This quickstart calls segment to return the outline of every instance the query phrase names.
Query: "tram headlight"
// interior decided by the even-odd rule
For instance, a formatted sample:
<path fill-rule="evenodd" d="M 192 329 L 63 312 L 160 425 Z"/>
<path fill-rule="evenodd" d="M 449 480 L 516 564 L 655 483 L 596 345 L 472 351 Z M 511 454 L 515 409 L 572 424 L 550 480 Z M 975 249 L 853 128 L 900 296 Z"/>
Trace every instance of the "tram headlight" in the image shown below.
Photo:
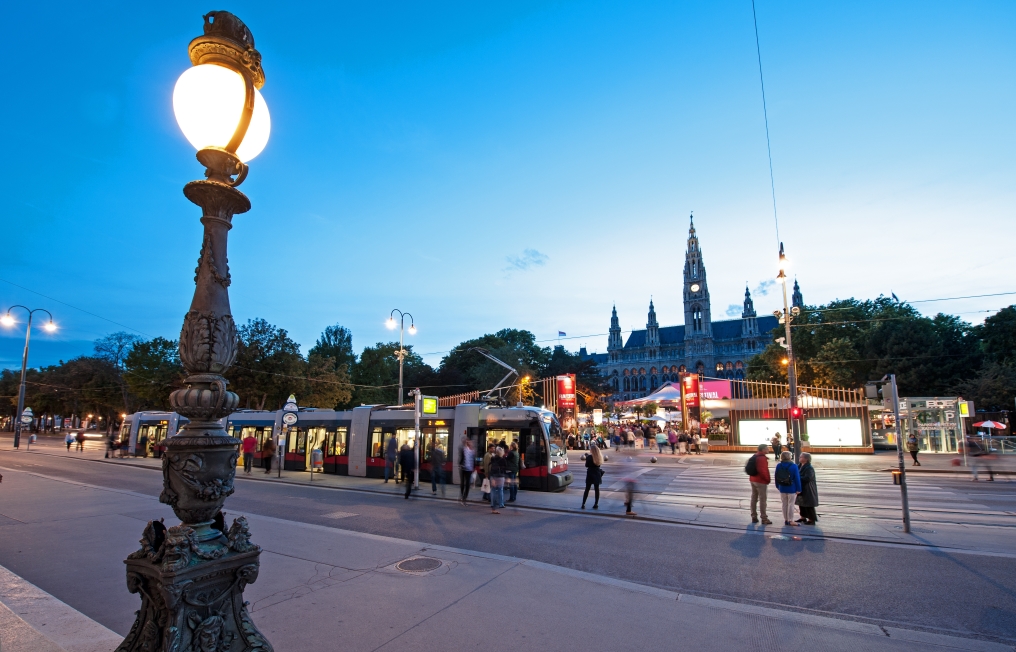
<path fill-rule="evenodd" d="M 185 71 L 177 81 L 173 94 L 173 108 L 178 123 L 188 141 L 198 150 L 210 147 L 225 148 L 234 136 L 243 112 L 245 97 L 245 80 L 239 73 L 224 66 L 209 63 L 194 66 Z M 253 112 L 246 132 L 235 153 L 241 161 L 246 162 L 257 156 L 266 146 L 270 131 L 270 117 L 267 105 L 260 92 L 255 87 Z"/>

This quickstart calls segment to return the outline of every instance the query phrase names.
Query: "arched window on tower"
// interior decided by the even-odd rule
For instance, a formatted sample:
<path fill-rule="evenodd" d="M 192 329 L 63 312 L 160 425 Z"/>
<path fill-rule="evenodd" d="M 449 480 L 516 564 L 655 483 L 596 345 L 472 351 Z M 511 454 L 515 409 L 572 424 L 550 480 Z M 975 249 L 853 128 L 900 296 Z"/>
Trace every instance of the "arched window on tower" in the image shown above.
<path fill-rule="evenodd" d="M 630 383 L 630 379 L 626 374 L 623 379 L 623 387 L 624 391 L 630 391 L 631 388 Z"/>
<path fill-rule="evenodd" d="M 693 330 L 700 333 L 703 329 L 703 315 L 701 307 L 697 305 L 694 305 L 692 313 L 692 318 Z"/>

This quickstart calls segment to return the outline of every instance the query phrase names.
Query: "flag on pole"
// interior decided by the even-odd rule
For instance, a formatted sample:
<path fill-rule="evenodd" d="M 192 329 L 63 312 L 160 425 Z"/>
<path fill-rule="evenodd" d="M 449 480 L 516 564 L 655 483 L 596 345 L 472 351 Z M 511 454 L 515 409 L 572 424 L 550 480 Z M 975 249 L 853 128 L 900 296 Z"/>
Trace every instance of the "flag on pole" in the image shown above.
<path fill-rule="evenodd" d="M 567 335 L 566 332 L 558 330 L 558 337 L 564 337 Z"/>

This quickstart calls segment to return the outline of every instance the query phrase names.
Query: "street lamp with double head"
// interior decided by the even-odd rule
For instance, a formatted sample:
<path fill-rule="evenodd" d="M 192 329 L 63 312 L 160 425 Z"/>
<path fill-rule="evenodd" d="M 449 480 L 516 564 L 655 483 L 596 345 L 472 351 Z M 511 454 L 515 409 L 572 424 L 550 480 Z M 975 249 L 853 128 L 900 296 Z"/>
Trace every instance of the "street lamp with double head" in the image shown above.
<path fill-rule="evenodd" d="M 21 305 L 13 305 L 0 319 L 0 324 L 10 328 L 17 323 L 11 311 L 19 308 L 25 311 L 28 315 L 19 389 L 17 411 L 14 426 L 14 448 L 19 449 L 22 424 L 22 418 L 24 414 L 24 407 L 26 388 L 26 373 L 32 323 L 34 313 L 43 312 L 49 315 L 49 321 L 42 325 L 45 331 L 51 333 L 57 330 L 51 313 L 47 310 L 39 308 L 31 309 Z M 30 418 L 25 426 L 31 423 Z"/>
<path fill-rule="evenodd" d="M 396 353 L 399 363 L 399 374 L 398 397 L 397 405 L 401 406 L 403 403 L 403 368 L 406 351 L 403 345 L 404 341 L 405 326 L 404 322 L 406 316 L 410 317 L 411 324 L 408 330 L 410 335 L 415 335 L 417 331 L 415 325 L 413 316 L 398 309 L 393 309 L 386 323 L 387 328 L 392 329 L 399 327 L 400 331 L 400 336 L 399 349 Z M 394 317 L 395 312 L 400 315 L 400 320 L 396 321 Z"/>
<path fill-rule="evenodd" d="M 785 363 L 787 367 L 789 390 L 789 399 L 790 407 L 789 411 L 791 431 L 794 443 L 793 453 L 795 463 L 799 462 L 802 449 L 801 430 L 801 412 L 798 407 L 796 364 L 792 344 L 791 323 L 800 311 L 796 306 L 792 310 L 788 304 L 786 271 L 788 266 L 788 261 L 785 255 L 783 243 L 781 241 L 779 253 L 779 273 L 776 280 L 781 284 L 784 305 L 782 313 L 776 311 L 780 321 L 785 327 L 785 346 L 787 354 Z"/>
<path fill-rule="evenodd" d="M 214 11 L 204 16 L 204 33 L 189 44 L 190 68 L 182 74 L 173 92 L 174 113 L 186 138 L 198 149 L 197 159 L 205 168 L 205 178 L 185 184 L 184 195 L 202 209 L 203 239 L 195 275 L 195 291 L 180 334 L 179 353 L 186 374 L 185 387 L 170 393 L 172 409 L 190 420 L 176 436 L 168 438 L 162 461 L 164 485 L 159 501 L 170 505 L 182 523 L 166 529 L 159 520 L 148 523 L 139 550 L 126 559 L 129 591 L 141 594 L 142 603 L 135 624 L 117 652 L 148 650 L 272 650 L 270 645 L 250 620 L 242 590 L 258 577 L 260 548 L 250 542 L 246 518 L 236 518 L 227 529 L 222 509 L 225 499 L 233 493 L 239 441 L 226 433 L 225 417 L 237 407 L 239 396 L 227 390 L 226 372 L 237 356 L 237 336 L 228 296 L 231 279 L 227 264 L 227 235 L 234 215 L 250 210 L 250 200 L 236 188 L 247 177 L 247 163 L 266 145 L 270 123 L 265 103 L 259 92 L 265 79 L 252 34 L 245 24 L 228 11 Z"/>

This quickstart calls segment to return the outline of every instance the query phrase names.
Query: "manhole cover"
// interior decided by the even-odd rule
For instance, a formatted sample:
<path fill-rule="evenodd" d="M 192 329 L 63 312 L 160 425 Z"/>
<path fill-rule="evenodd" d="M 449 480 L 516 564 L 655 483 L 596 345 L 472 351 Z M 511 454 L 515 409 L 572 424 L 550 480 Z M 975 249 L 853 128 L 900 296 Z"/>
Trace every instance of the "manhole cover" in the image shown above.
<path fill-rule="evenodd" d="M 426 572 L 434 570 L 438 568 L 442 565 L 441 561 L 437 559 L 424 557 L 419 557 L 405 560 L 396 564 L 396 568 L 401 571 L 408 572 Z"/>

